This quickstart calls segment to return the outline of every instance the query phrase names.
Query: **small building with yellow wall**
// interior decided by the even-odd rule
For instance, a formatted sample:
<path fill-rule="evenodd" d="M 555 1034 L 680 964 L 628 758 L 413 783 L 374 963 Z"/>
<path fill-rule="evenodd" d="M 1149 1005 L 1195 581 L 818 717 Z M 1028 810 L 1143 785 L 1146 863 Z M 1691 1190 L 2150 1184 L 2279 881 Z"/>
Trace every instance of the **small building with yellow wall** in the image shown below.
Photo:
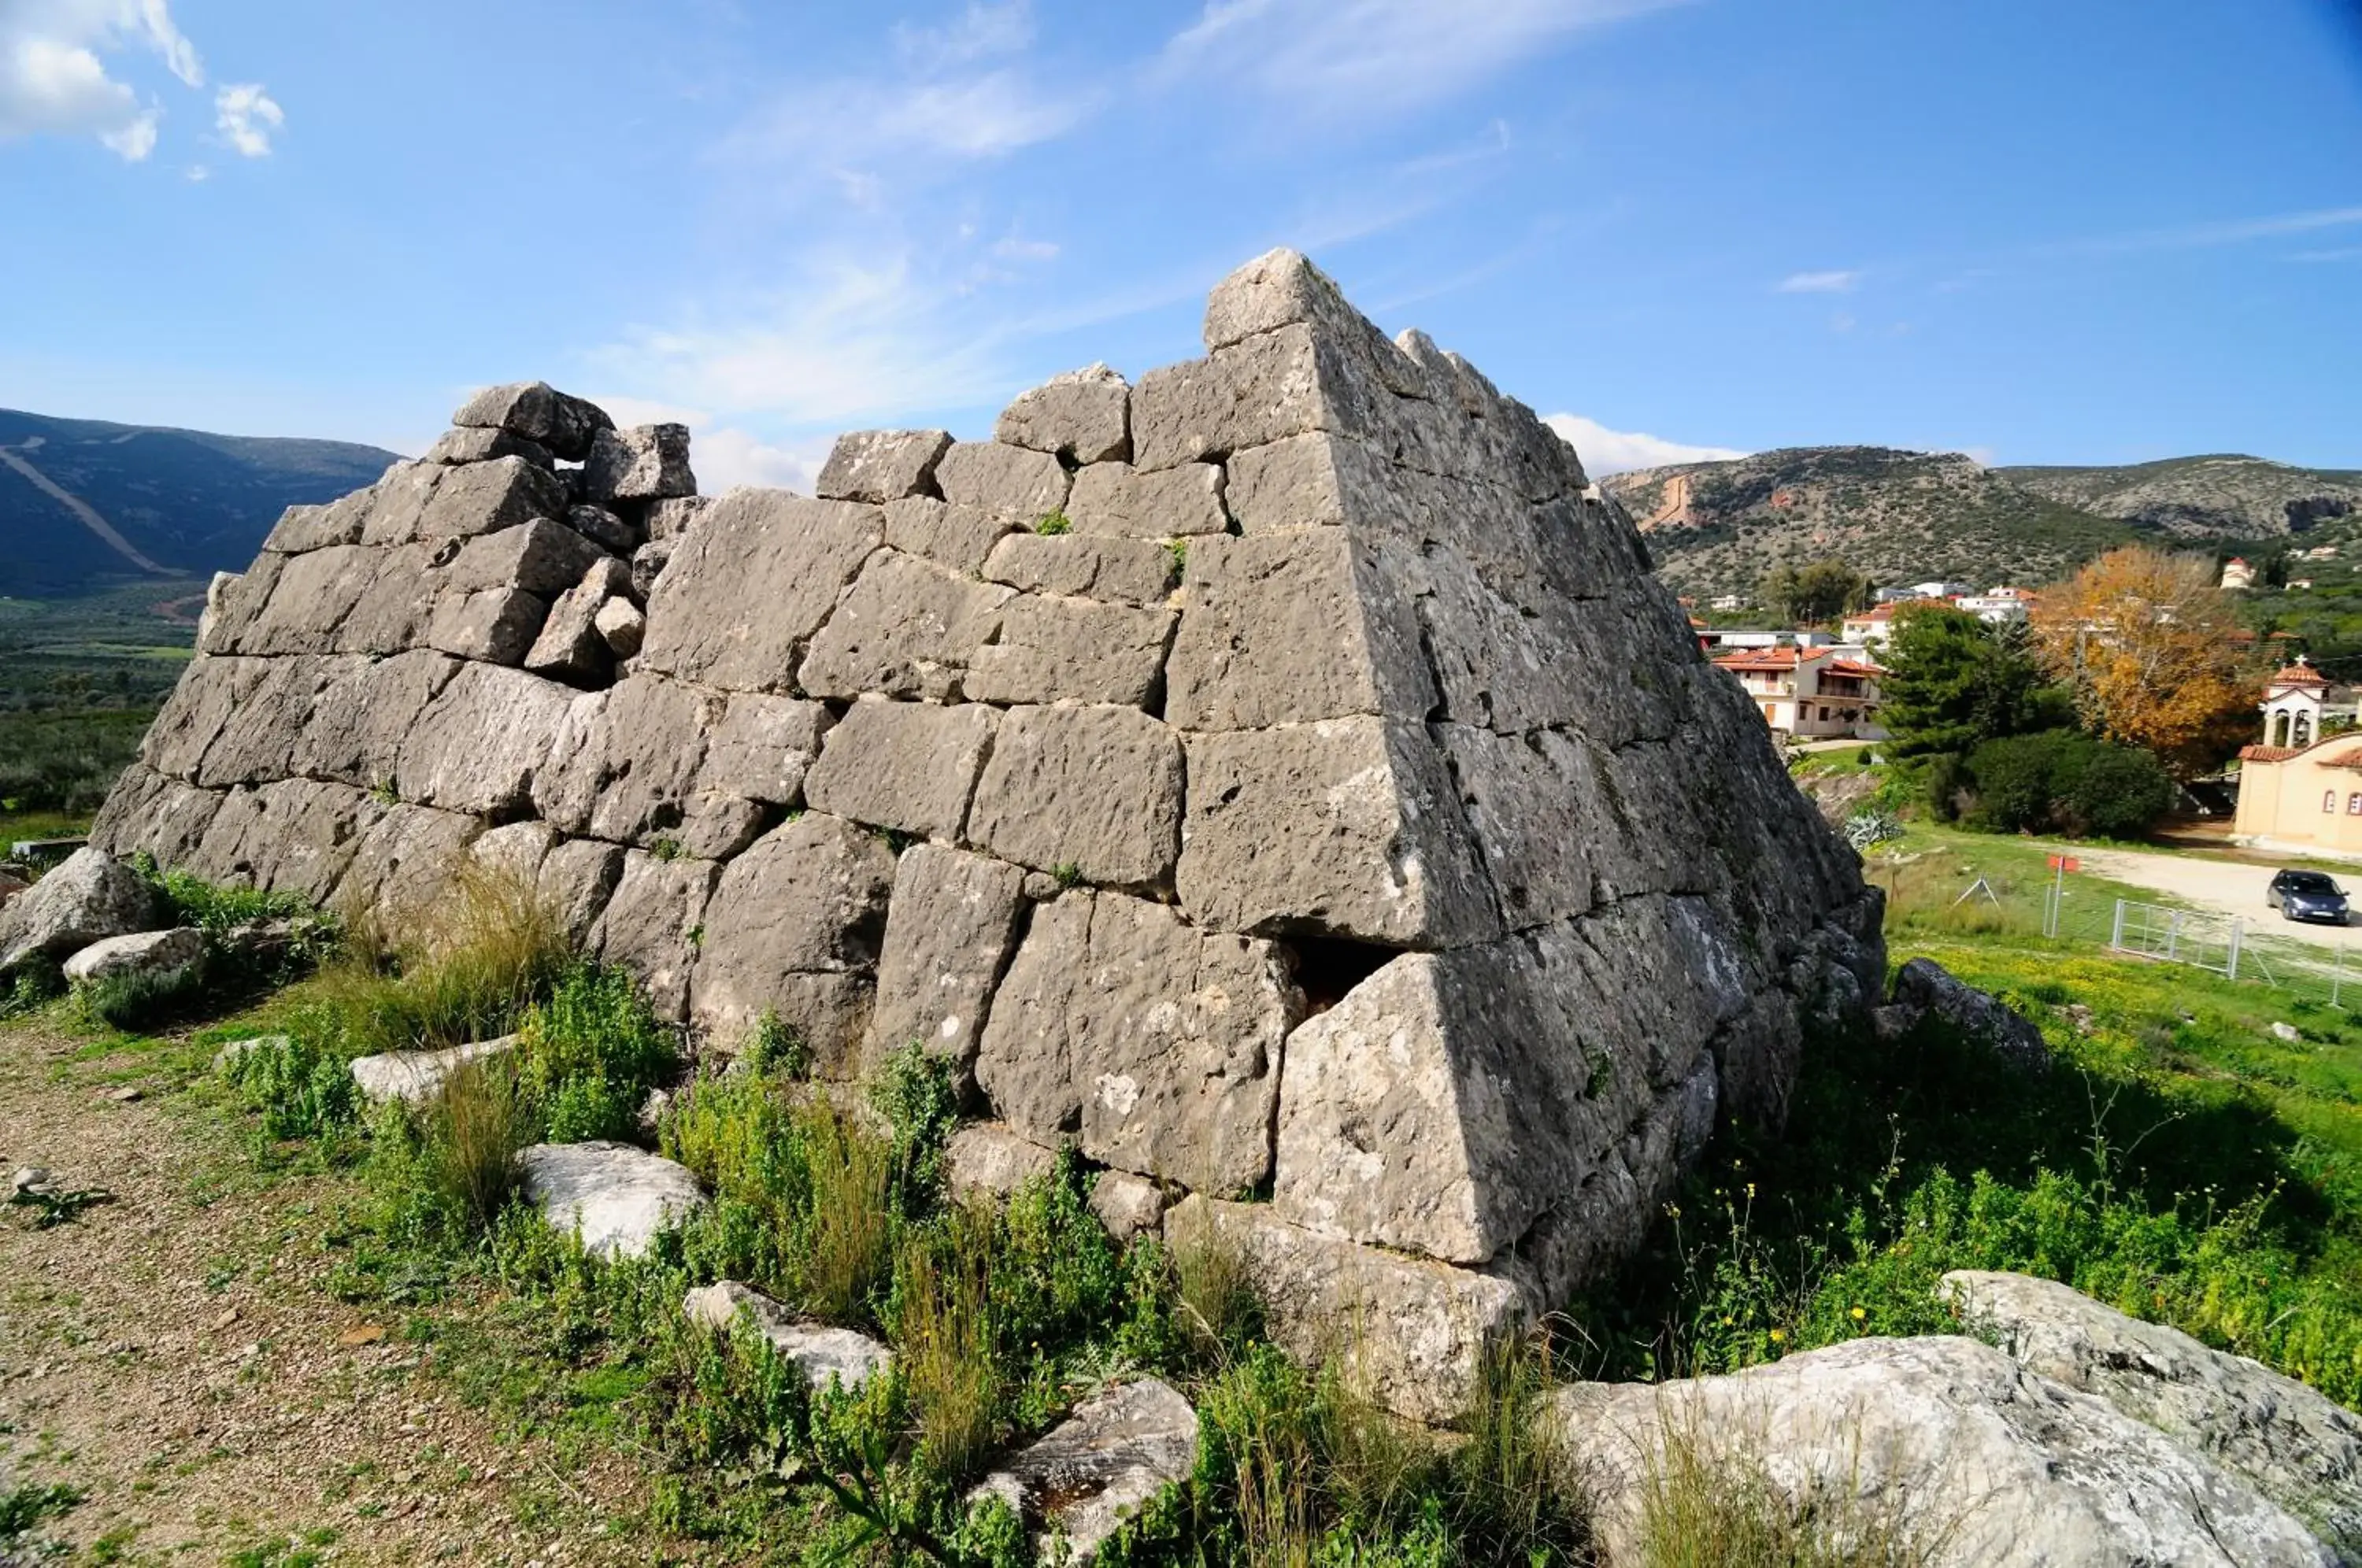
<path fill-rule="evenodd" d="M 2362 859 L 2362 732 L 2349 729 L 2354 712 L 2353 696 L 2300 660 L 2267 683 L 2263 709 L 2266 742 L 2243 748 L 2234 833 L 2237 843 L 2268 851 Z"/>

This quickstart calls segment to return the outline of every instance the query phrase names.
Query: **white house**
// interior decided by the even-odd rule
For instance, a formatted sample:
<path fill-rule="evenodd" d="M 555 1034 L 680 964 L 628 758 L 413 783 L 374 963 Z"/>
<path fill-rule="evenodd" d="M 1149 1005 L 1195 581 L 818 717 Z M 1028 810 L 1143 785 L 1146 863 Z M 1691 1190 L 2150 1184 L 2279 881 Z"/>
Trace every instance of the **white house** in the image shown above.
<path fill-rule="evenodd" d="M 1885 738 L 1874 721 L 1881 701 L 1876 680 L 1882 672 L 1875 665 L 1838 657 L 1826 648 L 1770 648 L 1728 652 L 1713 662 L 1738 679 L 1773 732 L 1802 739 L 1856 738 L 1873 740 Z"/>
<path fill-rule="evenodd" d="M 2036 597 L 2030 591 L 2004 585 L 1993 587 L 1982 594 L 1963 595 L 1955 601 L 1957 607 L 1992 624 L 2021 622 L 2026 619 Z"/>
<path fill-rule="evenodd" d="M 2227 591 L 2246 591 L 2252 587 L 2255 574 L 2254 569 L 2244 558 L 2233 558 L 2224 563 L 2220 581 L 2221 588 Z"/>

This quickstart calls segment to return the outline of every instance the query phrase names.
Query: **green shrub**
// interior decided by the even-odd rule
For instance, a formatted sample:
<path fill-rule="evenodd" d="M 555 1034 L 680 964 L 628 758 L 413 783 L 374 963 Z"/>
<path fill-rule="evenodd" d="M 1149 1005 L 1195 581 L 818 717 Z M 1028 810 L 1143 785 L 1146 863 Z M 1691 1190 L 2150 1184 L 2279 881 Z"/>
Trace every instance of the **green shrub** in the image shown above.
<path fill-rule="evenodd" d="M 765 1008 L 742 1049 L 741 1057 L 749 1072 L 776 1074 L 792 1079 L 803 1079 L 811 1075 L 814 1058 L 810 1045 L 800 1032 L 784 1021 L 774 1008 Z"/>
<path fill-rule="evenodd" d="M 669 1080 L 679 1066 L 672 1032 L 658 1022 L 627 971 L 578 960 L 561 972 L 547 999 L 528 1008 L 520 1024 L 523 1096 L 536 1111 L 547 1140 L 558 1143 L 629 1139 L 636 1132 L 639 1110 L 650 1090 Z"/>
<path fill-rule="evenodd" d="M 356 1122 L 361 1099 L 346 1058 L 323 1048 L 315 1031 L 301 1031 L 281 1036 L 259 1039 L 226 1058 L 223 1071 L 229 1083 L 241 1091 L 248 1105 L 259 1112 L 262 1132 L 272 1139 L 315 1138 L 349 1128 Z"/>
<path fill-rule="evenodd" d="M 0 1020 L 38 1011 L 66 992 L 67 988 L 61 970 L 55 961 L 38 955 L 20 964 L 9 978 L 5 993 L 0 995 Z"/>
<path fill-rule="evenodd" d="M 858 1126 L 822 1097 L 799 1119 L 811 1184 L 810 1208 L 805 1217 L 801 1294 L 807 1308 L 826 1320 L 840 1323 L 866 1322 L 873 1317 L 875 1293 L 890 1280 L 900 1216 L 895 1201 L 896 1147 Z"/>
<path fill-rule="evenodd" d="M 210 961 L 202 958 L 193 964 L 162 973 L 137 972 L 116 975 L 72 987 L 73 1008 L 86 1024 L 129 1032 L 151 1028 L 188 1010 L 206 988 Z"/>
<path fill-rule="evenodd" d="M 952 1063 L 914 1043 L 895 1051 L 881 1062 L 869 1081 L 870 1104 L 891 1125 L 893 1176 L 897 1200 L 903 1212 L 918 1216 L 937 1204 L 947 1184 L 944 1152 L 958 1117 L 957 1092 Z"/>
<path fill-rule="evenodd" d="M 1986 742 L 1971 754 L 1967 764 L 1979 798 L 1970 825 L 2003 832 L 2061 830 L 2073 834 L 2121 837 L 2136 835 L 2172 805 L 2177 790 L 2160 763 L 2148 752 L 2100 741 L 2072 730 L 2056 730 Z"/>

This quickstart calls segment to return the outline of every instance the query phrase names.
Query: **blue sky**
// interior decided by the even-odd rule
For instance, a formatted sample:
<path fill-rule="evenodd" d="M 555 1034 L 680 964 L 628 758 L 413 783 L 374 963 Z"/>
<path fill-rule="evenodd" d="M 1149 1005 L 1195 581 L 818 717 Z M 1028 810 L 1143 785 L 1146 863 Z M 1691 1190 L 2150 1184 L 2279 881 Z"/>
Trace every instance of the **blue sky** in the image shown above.
<path fill-rule="evenodd" d="M 2351 0 L 1135 0 L 784 5 L 751 0 L 0 0 L 0 404 L 65 414 L 423 447 L 471 386 L 537 376 L 601 399 L 625 418 L 687 418 L 705 481 L 799 482 L 840 427 L 925 422 L 980 436 L 1005 398 L 1055 371 L 1102 359 L 1130 374 L 1195 353 L 1203 293 L 1228 269 L 1277 243 L 1307 249 L 1389 331 L 1418 325 L 1572 432 L 1595 469 L 1715 450 L 1851 441 L 1969 450 L 1992 462 L 2108 462 L 2235 449 L 2313 465 L 2362 467 L 2362 23 Z"/>

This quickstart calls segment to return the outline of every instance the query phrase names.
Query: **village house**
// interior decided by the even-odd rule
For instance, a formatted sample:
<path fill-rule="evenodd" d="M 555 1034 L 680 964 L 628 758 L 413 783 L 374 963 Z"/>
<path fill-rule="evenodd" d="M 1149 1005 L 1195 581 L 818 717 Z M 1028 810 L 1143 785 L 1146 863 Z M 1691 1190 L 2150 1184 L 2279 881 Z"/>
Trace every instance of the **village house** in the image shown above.
<path fill-rule="evenodd" d="M 2352 732 L 2357 711 L 2357 693 L 2325 678 L 2300 657 L 2294 664 L 2277 672 L 2266 685 L 2262 703 L 2264 742 L 2242 748 L 2235 841 L 2266 850 L 2362 858 L 2362 735 Z"/>
<path fill-rule="evenodd" d="M 2224 564 L 2219 586 L 2225 591 L 2246 591 L 2252 588 L 2256 570 L 2243 558 L 2234 557 Z"/>
<path fill-rule="evenodd" d="M 1877 682 L 1881 668 L 1866 660 L 1839 657 L 1837 649 L 1817 647 L 1772 647 L 1726 653 L 1713 662 L 1737 678 L 1770 726 L 1778 734 L 1804 740 L 1843 738 L 1884 739 L 1886 734 L 1874 723 L 1881 701 Z"/>

